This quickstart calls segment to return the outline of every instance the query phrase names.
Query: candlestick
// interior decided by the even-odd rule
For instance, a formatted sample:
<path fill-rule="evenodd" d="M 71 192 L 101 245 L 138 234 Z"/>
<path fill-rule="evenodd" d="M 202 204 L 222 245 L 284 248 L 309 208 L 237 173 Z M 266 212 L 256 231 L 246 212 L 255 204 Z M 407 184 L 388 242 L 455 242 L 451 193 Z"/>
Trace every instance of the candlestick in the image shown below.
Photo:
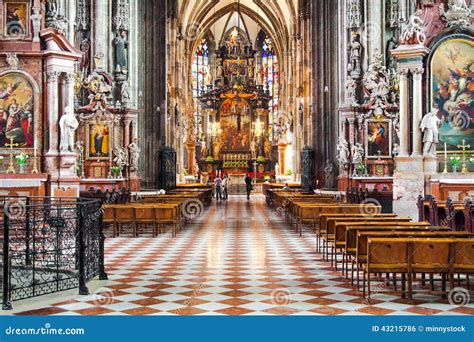
<path fill-rule="evenodd" d="M 444 167 L 443 174 L 447 174 L 448 172 L 448 165 L 447 148 L 447 144 L 445 141 L 444 146 Z"/>
<path fill-rule="evenodd" d="M 37 174 L 39 173 L 37 165 L 37 153 L 36 144 L 36 140 L 35 138 L 34 145 L 34 153 L 33 164 L 33 168 L 31 172 L 33 174 Z"/>

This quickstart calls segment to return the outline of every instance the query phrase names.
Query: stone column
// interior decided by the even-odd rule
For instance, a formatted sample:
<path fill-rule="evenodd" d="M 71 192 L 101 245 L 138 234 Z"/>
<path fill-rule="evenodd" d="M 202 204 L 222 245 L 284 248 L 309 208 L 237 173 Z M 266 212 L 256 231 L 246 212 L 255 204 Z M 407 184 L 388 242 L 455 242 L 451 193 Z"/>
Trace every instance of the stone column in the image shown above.
<path fill-rule="evenodd" d="M 422 65 L 411 70 L 413 78 L 413 113 L 412 117 L 413 141 L 413 149 L 412 156 L 421 156 L 422 152 L 422 144 L 421 131 L 419 127 L 423 116 L 422 111 L 422 78 L 423 70 Z"/>
<path fill-rule="evenodd" d="M 59 107 L 58 80 L 61 72 L 55 71 L 46 71 L 47 79 L 47 109 L 49 140 L 49 150 L 47 155 L 58 155 L 58 145 L 59 139 L 58 122 L 59 114 L 58 116 Z"/>
<path fill-rule="evenodd" d="M 408 72 L 406 68 L 399 68 L 398 73 L 400 82 L 399 85 L 400 94 L 399 115 L 399 131 L 400 141 L 399 152 L 399 156 L 404 157 L 408 156 L 408 132 L 407 128 L 408 116 L 408 80 L 407 76 Z"/>
<path fill-rule="evenodd" d="M 285 172 L 285 152 L 287 144 L 285 143 L 279 143 L 278 148 L 278 160 L 280 171 L 279 169 L 279 174 L 283 176 Z"/>
<path fill-rule="evenodd" d="M 63 95 L 65 99 L 64 103 L 66 107 L 70 107 L 74 109 L 74 73 L 66 73 L 65 78 L 66 83 L 65 90 L 65 94 L 63 94 Z"/>
<path fill-rule="evenodd" d="M 123 145 L 126 149 L 127 148 L 130 143 L 130 128 L 131 120 L 129 119 L 124 119 L 124 136 Z"/>
<path fill-rule="evenodd" d="M 188 153 L 188 169 L 189 167 L 188 174 L 191 175 L 195 175 L 195 171 L 196 147 L 194 143 L 187 143 L 186 145 Z"/>

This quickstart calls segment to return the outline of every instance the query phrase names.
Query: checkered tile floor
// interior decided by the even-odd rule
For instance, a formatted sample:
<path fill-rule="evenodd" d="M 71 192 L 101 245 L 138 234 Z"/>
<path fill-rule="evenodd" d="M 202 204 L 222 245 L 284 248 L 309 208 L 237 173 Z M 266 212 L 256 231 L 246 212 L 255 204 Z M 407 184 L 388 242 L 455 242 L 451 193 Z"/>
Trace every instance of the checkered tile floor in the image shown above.
<path fill-rule="evenodd" d="M 365 315 L 369 314 L 384 315 L 445 315 L 474 314 L 474 305 L 456 306 L 438 296 L 426 295 L 416 296 L 414 305 L 410 305 L 397 294 L 386 290 L 374 295 L 371 305 L 366 305 L 358 292 L 352 289 L 349 281 L 321 260 L 321 255 L 315 253 L 315 235 L 307 230 L 301 237 L 291 229 L 266 206 L 263 196 L 259 195 L 247 202 L 244 196 L 233 196 L 226 202 L 208 207 L 203 216 L 186 226 L 175 239 L 168 233 L 157 238 L 107 238 L 106 243 L 106 266 L 109 278 L 95 293 L 32 310 L 17 313 L 23 315 Z"/>

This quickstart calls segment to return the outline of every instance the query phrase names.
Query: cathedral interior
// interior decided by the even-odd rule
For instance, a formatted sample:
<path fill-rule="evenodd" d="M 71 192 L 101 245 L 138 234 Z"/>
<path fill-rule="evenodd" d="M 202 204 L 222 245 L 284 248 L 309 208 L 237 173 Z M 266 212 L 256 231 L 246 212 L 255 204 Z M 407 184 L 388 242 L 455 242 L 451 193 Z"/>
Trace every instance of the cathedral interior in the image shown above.
<path fill-rule="evenodd" d="M 2 256 L 3 314 L 45 315 L 56 314 L 164 314 L 187 315 L 216 313 L 226 315 L 293 314 L 474 314 L 474 304 L 453 305 L 449 298 L 454 288 L 473 293 L 469 280 L 474 268 L 474 37 L 473 0 L 158 0 L 1 0 L 0 5 L 0 191 Z M 356 240 L 362 234 L 373 264 L 349 246 L 351 233 Z M 386 266 L 409 249 L 413 255 L 405 269 Z M 391 239 L 391 249 L 376 255 L 378 239 Z M 186 294 L 198 283 L 199 291 L 186 300 Z M 436 258 L 447 253 L 446 265 Z M 364 235 L 370 226 L 376 237 Z M 426 247 L 433 237 L 439 243 Z M 374 291 L 375 283 L 386 284 Z"/>

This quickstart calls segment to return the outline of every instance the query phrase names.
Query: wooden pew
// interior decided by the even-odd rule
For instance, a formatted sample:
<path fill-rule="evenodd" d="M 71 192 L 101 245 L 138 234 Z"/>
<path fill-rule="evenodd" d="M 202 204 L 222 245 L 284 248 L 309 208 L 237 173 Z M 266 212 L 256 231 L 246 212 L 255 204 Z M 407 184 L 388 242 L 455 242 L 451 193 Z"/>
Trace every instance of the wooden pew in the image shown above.
<path fill-rule="evenodd" d="M 319 223 L 316 227 L 316 250 L 319 254 L 320 250 L 320 240 L 322 237 L 321 235 L 323 232 L 326 233 L 327 227 L 327 220 L 331 218 L 349 219 L 352 218 L 366 218 L 367 216 L 366 214 L 356 213 L 347 214 L 343 213 L 344 214 L 338 213 L 322 213 L 319 217 Z M 378 214 L 371 217 L 378 218 L 389 218 L 389 217 L 393 218 L 398 215 L 392 213 L 390 214 Z"/>
<path fill-rule="evenodd" d="M 322 234 L 323 243 L 325 248 L 326 256 L 328 256 L 329 251 L 329 247 L 331 247 L 331 267 L 335 258 L 336 262 L 336 271 L 337 269 L 337 251 L 345 248 L 346 231 L 347 227 L 356 225 L 360 227 L 364 227 L 368 226 L 375 227 L 379 226 L 396 225 L 401 226 L 405 225 L 412 226 L 425 226 L 429 223 L 412 223 L 410 218 L 388 217 L 384 218 L 377 217 L 373 218 L 360 218 L 338 219 L 329 219 L 327 223 L 327 228 L 325 234 Z"/>
<path fill-rule="evenodd" d="M 428 238 L 445 237 L 453 238 L 458 237 L 458 238 L 467 237 L 474 237 L 474 233 L 462 232 L 454 232 L 450 231 L 449 227 L 437 226 L 431 226 L 426 229 L 415 228 L 413 229 L 404 227 L 406 229 L 399 228 L 391 230 L 358 230 L 357 232 L 355 252 L 352 256 L 352 264 L 351 283 L 354 284 L 354 264 L 358 265 L 357 272 L 359 271 L 359 264 L 365 263 L 367 259 L 368 249 L 368 238 L 371 237 L 383 238 L 381 237 L 392 238 L 397 238 L 420 237 Z M 357 289 L 359 288 L 359 284 L 357 284 Z M 396 286 L 395 281 L 393 286 Z"/>
<path fill-rule="evenodd" d="M 299 231 L 301 237 L 302 231 L 302 223 L 313 223 L 313 229 L 315 225 L 319 220 L 319 215 L 326 213 L 347 213 L 345 214 L 354 213 L 365 213 L 367 217 L 371 216 L 370 213 L 374 213 L 376 215 L 380 214 L 381 207 L 371 204 L 347 204 L 340 203 L 336 204 L 302 204 L 298 205 L 297 213 L 298 217 L 296 218 L 295 227 L 295 231 Z"/>
<path fill-rule="evenodd" d="M 347 227 L 357 225 L 360 227 L 370 226 L 372 227 L 388 225 L 396 225 L 403 226 L 406 222 L 410 226 L 425 226 L 429 223 L 415 223 L 411 222 L 411 218 L 391 217 L 384 218 L 377 217 L 373 218 L 357 218 L 339 219 L 341 218 L 327 220 L 327 228 L 325 236 L 326 240 L 326 247 L 331 247 L 331 267 L 334 259 L 335 263 L 335 267 L 337 271 L 337 259 L 338 251 L 342 252 L 346 244 L 346 235 Z"/>
<path fill-rule="evenodd" d="M 459 256 L 459 261 L 469 263 L 468 269 L 474 268 L 474 257 L 471 255 L 474 250 L 474 240 L 466 238 L 422 238 L 418 237 L 402 238 L 384 238 L 368 237 L 368 250 L 367 263 L 363 265 L 363 296 L 370 301 L 371 295 L 370 273 L 398 273 L 402 274 L 402 293 L 407 293 L 409 302 L 411 305 L 413 297 L 413 278 L 416 273 L 441 274 L 442 287 L 441 292 L 444 296 L 447 292 L 446 281 L 448 277 L 450 285 L 450 289 L 454 289 L 454 275 L 455 269 L 459 270 L 463 268 L 456 267 L 456 256 Z M 366 293 L 365 280 L 367 274 L 367 298 Z M 405 290 L 405 275 L 407 280 L 407 290 Z M 465 252 L 466 245 L 470 248 L 468 253 Z"/>

